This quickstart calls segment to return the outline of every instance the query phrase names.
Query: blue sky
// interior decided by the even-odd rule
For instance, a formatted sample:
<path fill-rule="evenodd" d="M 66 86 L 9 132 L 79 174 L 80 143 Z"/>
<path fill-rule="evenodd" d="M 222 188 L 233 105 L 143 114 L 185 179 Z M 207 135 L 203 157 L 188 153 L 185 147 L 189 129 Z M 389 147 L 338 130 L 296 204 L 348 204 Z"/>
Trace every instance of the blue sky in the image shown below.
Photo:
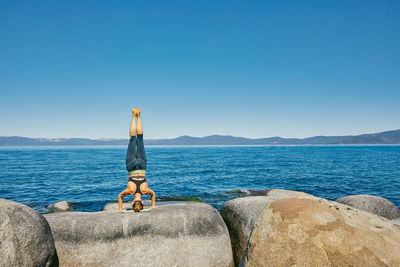
<path fill-rule="evenodd" d="M 1 1 L 0 6 L 0 135 L 15 135 L 35 137 L 60 137 L 119 138 L 127 136 L 131 116 L 130 107 L 142 106 L 145 138 L 168 138 L 182 135 L 203 136 L 213 134 L 225 134 L 255 138 L 272 136 L 295 137 L 368 133 L 400 128 L 400 1 Z"/>

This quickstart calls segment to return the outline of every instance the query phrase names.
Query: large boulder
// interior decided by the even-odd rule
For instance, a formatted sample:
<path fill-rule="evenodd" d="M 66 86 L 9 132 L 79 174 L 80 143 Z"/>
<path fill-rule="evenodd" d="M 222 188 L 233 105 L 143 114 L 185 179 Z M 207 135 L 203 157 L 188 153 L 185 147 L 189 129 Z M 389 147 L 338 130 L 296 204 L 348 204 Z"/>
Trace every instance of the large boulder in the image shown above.
<path fill-rule="evenodd" d="M 388 219 L 393 219 L 400 218 L 400 209 L 390 201 L 384 198 L 378 196 L 368 195 L 352 195 L 337 199 L 336 202 L 337 202 L 351 206 L 355 208 L 370 212 Z"/>
<path fill-rule="evenodd" d="M 118 213 L 114 211 L 55 213 L 45 215 L 52 229 L 61 266 L 233 266 L 232 253 L 228 230 L 217 210 L 206 203 L 185 203 L 159 206 L 154 210 L 136 213 L 132 212 Z"/>
<path fill-rule="evenodd" d="M 273 202 L 262 211 L 260 217 L 254 226 L 240 266 L 400 266 L 400 227 L 385 218 L 335 202 L 307 195 L 280 199 Z"/>
<path fill-rule="evenodd" d="M 272 190 L 260 190 L 256 192 L 260 193 L 258 196 L 254 196 L 238 198 L 229 201 L 221 208 L 221 215 L 225 222 L 229 230 L 235 265 L 235 266 L 239 266 L 249 237 L 254 225 L 257 221 L 263 209 L 274 201 L 283 198 L 306 195 L 304 192 L 274 189 Z M 260 196 L 261 191 L 264 196 Z"/>
<path fill-rule="evenodd" d="M 54 203 L 48 206 L 47 205 L 47 210 L 48 209 L 53 212 L 66 212 L 73 211 L 73 207 L 71 202 L 65 201 L 59 201 L 61 202 Z"/>
<path fill-rule="evenodd" d="M 4 199 L 0 199 L 0 266 L 58 266 L 58 260 L 52 235 L 49 225 L 43 216 L 28 206 L 12 201 Z"/>

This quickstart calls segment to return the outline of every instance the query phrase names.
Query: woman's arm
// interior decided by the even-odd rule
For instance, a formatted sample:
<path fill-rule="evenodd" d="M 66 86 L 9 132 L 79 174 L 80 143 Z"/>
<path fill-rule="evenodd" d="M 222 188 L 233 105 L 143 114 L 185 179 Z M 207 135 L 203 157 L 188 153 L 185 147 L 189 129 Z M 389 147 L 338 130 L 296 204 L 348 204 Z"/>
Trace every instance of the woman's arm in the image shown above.
<path fill-rule="evenodd" d="M 155 192 L 152 190 L 148 188 L 145 190 L 145 194 L 147 194 L 151 195 L 151 198 L 152 204 L 151 208 L 154 209 L 156 208 L 155 203 Z"/>
<path fill-rule="evenodd" d="M 150 195 L 151 195 L 152 206 L 151 207 L 152 209 L 156 208 L 155 203 L 155 195 L 154 191 L 150 190 L 151 191 Z"/>
<path fill-rule="evenodd" d="M 127 191 L 126 189 L 124 190 L 119 194 L 118 201 L 119 207 L 118 212 L 121 212 L 123 207 L 123 197 L 126 197 L 124 196 L 129 195 L 128 189 Z"/>

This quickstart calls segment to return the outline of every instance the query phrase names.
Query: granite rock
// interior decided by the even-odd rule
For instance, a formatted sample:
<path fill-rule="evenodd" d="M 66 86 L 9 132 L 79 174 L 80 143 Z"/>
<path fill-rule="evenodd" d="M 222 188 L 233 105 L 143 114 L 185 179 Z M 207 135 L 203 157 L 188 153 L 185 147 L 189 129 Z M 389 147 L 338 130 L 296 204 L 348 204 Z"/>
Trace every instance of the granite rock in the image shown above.
<path fill-rule="evenodd" d="M 28 206 L 12 201 L 4 199 L 0 199 L 0 266 L 58 266 L 58 259 L 51 230 L 48 223 L 43 216 Z"/>
<path fill-rule="evenodd" d="M 73 208 L 72 203 L 71 203 L 67 201 L 62 201 L 55 203 L 48 206 L 47 209 L 48 209 L 53 212 L 68 212 L 73 211 Z"/>
<path fill-rule="evenodd" d="M 348 205 L 355 208 L 370 212 L 388 219 L 393 219 L 400 218 L 400 209 L 390 201 L 384 198 L 378 196 L 368 195 L 352 195 L 337 199 L 336 202 Z"/>
<path fill-rule="evenodd" d="M 217 210 L 206 203 L 186 203 L 160 206 L 154 210 L 138 213 L 132 212 L 118 213 L 114 211 L 55 213 L 45 215 L 51 227 L 60 261 L 60 265 L 65 266 L 233 266 L 233 259 L 228 230 Z"/>
<path fill-rule="evenodd" d="M 280 199 L 273 202 L 262 211 L 260 217 L 254 226 L 241 261 L 241 266 L 400 266 L 400 228 L 389 220 L 371 213 L 350 207 L 340 203 L 308 195 Z"/>
<path fill-rule="evenodd" d="M 249 237 L 254 225 L 257 221 L 263 209 L 274 201 L 283 198 L 306 195 L 306 193 L 295 191 L 276 189 L 271 190 L 257 190 L 257 196 L 253 196 L 238 198 L 228 201 L 221 210 L 221 214 L 229 230 L 235 264 L 235 266 L 239 266 Z M 261 192 L 265 195 L 261 196 Z"/>

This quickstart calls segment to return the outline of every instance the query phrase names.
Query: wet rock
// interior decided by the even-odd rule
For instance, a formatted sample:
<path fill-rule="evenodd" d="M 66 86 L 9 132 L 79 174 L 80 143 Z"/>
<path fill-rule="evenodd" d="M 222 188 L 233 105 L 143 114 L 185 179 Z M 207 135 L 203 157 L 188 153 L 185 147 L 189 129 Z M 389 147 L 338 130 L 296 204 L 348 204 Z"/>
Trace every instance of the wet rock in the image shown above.
<path fill-rule="evenodd" d="M 28 206 L 12 201 L 4 199 L 0 199 L 0 266 L 58 266 L 58 260 L 52 235 L 49 225 L 43 216 Z"/>
<path fill-rule="evenodd" d="M 45 216 L 51 226 L 61 266 L 197 266 L 233 266 L 232 253 L 228 230 L 217 210 L 205 203 L 185 203 L 159 206 L 156 210 L 136 213 L 132 212 L 118 213 L 114 211 L 88 212 L 56 213 L 46 214 Z"/>
<path fill-rule="evenodd" d="M 368 195 L 352 195 L 337 199 L 336 202 L 342 203 L 355 208 L 370 212 L 388 219 L 393 219 L 400 218 L 400 209 L 390 201 L 384 198 L 378 196 Z"/>
<path fill-rule="evenodd" d="M 257 221 L 263 209 L 274 201 L 283 198 L 297 196 L 308 195 L 302 192 L 285 190 L 274 189 L 272 190 L 262 190 L 265 195 L 263 196 L 253 196 L 233 199 L 226 203 L 221 210 L 221 214 L 229 230 L 235 263 L 235 266 L 239 266 L 249 237 L 254 225 Z"/>
<path fill-rule="evenodd" d="M 234 190 L 228 191 L 225 193 L 230 194 L 235 194 L 246 195 L 250 195 L 250 193 L 248 189 L 236 189 Z"/>
<path fill-rule="evenodd" d="M 400 227 L 388 220 L 374 214 L 346 206 L 346 205 L 307 195 L 279 199 L 273 202 L 262 211 L 260 217 L 254 226 L 241 262 L 241 266 L 400 266 Z"/>
<path fill-rule="evenodd" d="M 250 189 L 248 190 L 249 194 L 249 195 L 256 196 L 263 196 L 268 195 L 268 192 L 272 190 L 256 190 Z"/>
<path fill-rule="evenodd" d="M 47 209 L 48 209 L 53 212 L 68 212 L 73 211 L 73 208 L 72 203 L 71 203 L 67 201 L 62 201 L 55 203 L 48 206 Z"/>

